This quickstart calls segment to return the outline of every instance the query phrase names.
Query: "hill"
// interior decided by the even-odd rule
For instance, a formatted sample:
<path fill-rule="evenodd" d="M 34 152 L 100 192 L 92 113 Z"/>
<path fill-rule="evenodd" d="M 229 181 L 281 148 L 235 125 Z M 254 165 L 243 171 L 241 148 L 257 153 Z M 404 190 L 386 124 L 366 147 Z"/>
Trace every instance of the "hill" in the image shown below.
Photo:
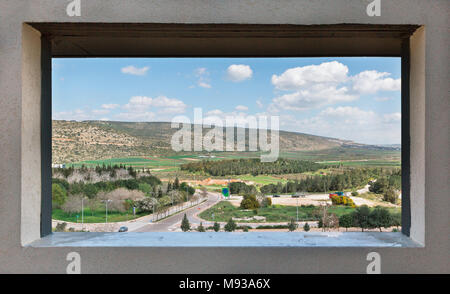
<path fill-rule="evenodd" d="M 161 155 L 167 156 L 178 154 L 173 151 L 170 144 L 171 137 L 178 129 L 171 129 L 171 124 L 167 122 L 127 122 L 105 121 L 66 121 L 54 120 L 52 129 L 53 133 L 52 141 L 53 163 L 66 163 L 110 158 L 140 156 Z M 280 153 L 314 152 L 339 148 L 370 149 L 370 145 L 357 144 L 350 141 L 292 132 L 280 131 Z M 210 129 L 204 129 L 203 134 L 207 133 Z"/>

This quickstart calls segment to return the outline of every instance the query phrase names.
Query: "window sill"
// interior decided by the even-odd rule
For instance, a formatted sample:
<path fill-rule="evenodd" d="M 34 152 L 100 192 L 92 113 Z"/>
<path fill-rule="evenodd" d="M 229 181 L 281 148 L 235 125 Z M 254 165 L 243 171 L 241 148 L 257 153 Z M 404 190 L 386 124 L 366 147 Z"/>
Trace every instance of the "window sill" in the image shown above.
<path fill-rule="evenodd" d="M 169 247 L 392 247 L 411 248 L 424 247 L 399 232 L 312 232 L 308 233 L 302 232 L 252 232 L 242 233 L 210 232 L 200 233 L 196 232 L 140 233 L 136 232 L 124 233 L 106 233 L 73 232 L 69 233 L 55 233 L 30 243 L 27 247 L 45 248 L 50 247 Z"/>

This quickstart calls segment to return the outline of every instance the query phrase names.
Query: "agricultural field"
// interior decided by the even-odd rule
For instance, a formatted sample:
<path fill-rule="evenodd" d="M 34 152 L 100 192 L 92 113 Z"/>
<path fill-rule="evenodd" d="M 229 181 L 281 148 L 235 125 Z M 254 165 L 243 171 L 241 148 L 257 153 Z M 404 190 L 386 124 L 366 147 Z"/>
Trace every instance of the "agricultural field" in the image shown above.
<path fill-rule="evenodd" d="M 104 207 L 92 211 L 88 208 L 84 208 L 84 223 L 104 223 L 106 220 L 106 211 Z M 67 213 L 60 209 L 52 209 L 52 218 L 56 220 L 68 222 L 78 223 L 82 223 L 81 213 Z M 146 215 L 147 214 L 139 214 L 133 215 L 131 211 L 124 212 L 112 211 L 108 211 L 108 222 L 120 222 L 132 220 Z"/>
<path fill-rule="evenodd" d="M 246 218 L 255 216 L 254 210 L 246 210 L 236 207 L 227 201 L 223 201 L 199 214 L 199 217 L 208 221 L 214 221 L 225 222 L 232 218 Z M 297 207 L 291 206 L 271 205 L 273 206 L 258 208 L 257 211 L 257 216 L 265 217 L 265 222 L 287 222 L 292 219 L 296 219 L 297 213 Z M 320 218 L 317 213 L 317 207 L 312 205 L 306 206 L 299 206 L 298 211 L 299 221 L 316 221 Z M 340 206 L 331 206 L 327 212 L 335 214 L 339 217 L 345 214 L 349 214 L 355 210 L 355 208 Z M 400 208 L 394 207 L 396 208 L 387 208 L 391 213 L 395 214 L 401 212 Z M 257 220 L 247 221 L 258 223 L 262 221 Z"/>

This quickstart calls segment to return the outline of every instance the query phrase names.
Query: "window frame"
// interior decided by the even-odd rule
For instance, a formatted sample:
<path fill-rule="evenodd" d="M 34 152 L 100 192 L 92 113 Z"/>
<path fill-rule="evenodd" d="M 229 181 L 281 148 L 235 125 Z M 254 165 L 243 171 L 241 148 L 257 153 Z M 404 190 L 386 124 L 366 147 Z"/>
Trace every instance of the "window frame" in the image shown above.
<path fill-rule="evenodd" d="M 137 38 L 175 38 L 181 44 L 189 40 L 210 40 L 214 41 L 234 39 L 238 42 L 248 38 L 271 42 L 274 38 L 291 45 L 291 54 L 284 53 L 277 55 L 273 48 L 269 55 L 264 55 L 264 50 L 254 55 L 249 54 L 249 48 L 242 51 L 236 50 L 223 56 L 223 51 L 213 52 L 218 48 L 213 48 L 211 54 L 205 57 L 309 57 L 336 56 L 334 55 L 325 55 L 328 49 L 323 50 L 316 56 L 311 55 L 315 46 L 310 45 L 319 39 L 329 40 L 331 44 L 344 44 L 358 43 L 353 38 L 371 38 L 383 43 L 383 39 L 396 45 L 390 45 L 382 55 L 366 54 L 362 53 L 355 55 L 358 50 L 365 50 L 363 44 L 350 45 L 356 47 L 349 50 L 349 55 L 339 49 L 339 56 L 368 56 L 401 57 L 401 109 L 402 113 L 401 120 L 402 212 L 402 234 L 409 237 L 411 228 L 411 169 L 410 147 L 411 142 L 410 125 L 410 37 L 419 26 L 407 25 L 319 25 L 312 26 L 290 25 L 189 24 L 142 24 L 54 23 L 29 23 L 33 27 L 41 32 L 41 215 L 40 235 L 42 239 L 52 233 L 51 221 L 52 207 L 51 182 L 52 132 L 52 106 L 51 65 L 52 57 L 189 57 L 199 57 L 192 53 L 183 53 L 184 48 L 180 45 L 178 55 L 173 53 L 168 55 L 160 48 L 147 55 L 137 52 L 133 52 L 123 55 L 115 53 L 111 55 L 101 50 L 97 53 L 91 50 L 63 47 L 74 40 L 80 40 L 86 44 L 92 43 L 94 48 L 103 37 L 118 42 L 124 38 L 130 40 Z M 295 42 L 299 40 L 306 40 L 307 50 L 300 52 L 289 41 Z"/>

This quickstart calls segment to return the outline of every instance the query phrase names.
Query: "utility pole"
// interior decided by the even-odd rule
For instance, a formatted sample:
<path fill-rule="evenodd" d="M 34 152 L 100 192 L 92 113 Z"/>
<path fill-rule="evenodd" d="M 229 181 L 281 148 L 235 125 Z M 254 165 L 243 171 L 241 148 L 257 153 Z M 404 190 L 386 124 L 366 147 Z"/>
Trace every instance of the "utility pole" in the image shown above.
<path fill-rule="evenodd" d="M 82 215 L 82 231 L 84 231 L 84 205 L 83 200 L 84 202 L 84 198 L 83 196 L 81 200 L 82 208 L 81 207 Z"/>
<path fill-rule="evenodd" d="M 106 200 L 101 201 L 104 202 L 105 202 L 106 210 L 106 215 L 105 224 L 107 224 L 108 209 L 108 203 L 112 201 L 108 199 Z"/>

